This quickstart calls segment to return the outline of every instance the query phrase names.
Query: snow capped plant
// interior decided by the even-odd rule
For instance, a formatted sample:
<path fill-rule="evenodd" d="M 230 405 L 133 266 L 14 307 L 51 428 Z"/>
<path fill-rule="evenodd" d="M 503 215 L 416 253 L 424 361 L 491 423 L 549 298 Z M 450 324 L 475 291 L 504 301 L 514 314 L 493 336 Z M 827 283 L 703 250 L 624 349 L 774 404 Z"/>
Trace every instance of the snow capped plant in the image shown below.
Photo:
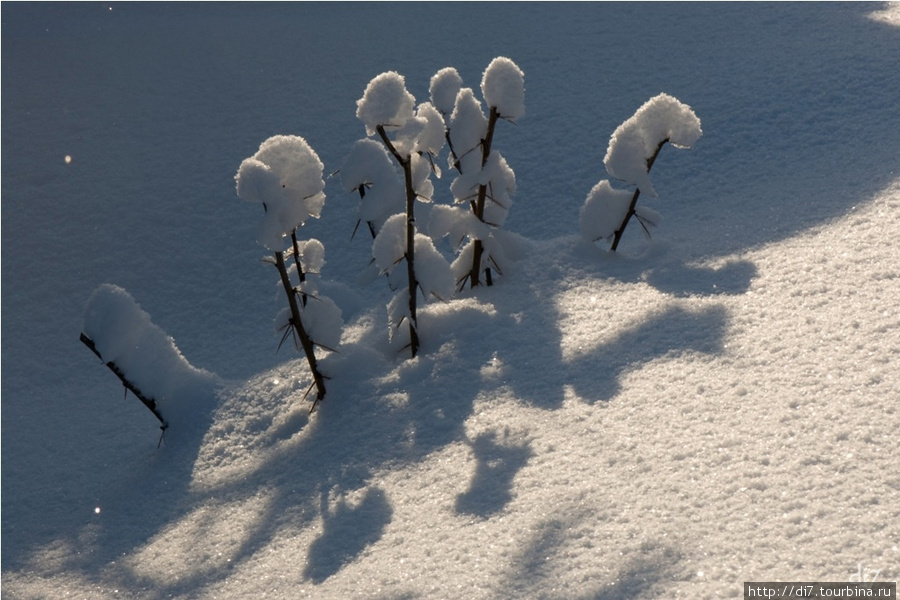
<path fill-rule="evenodd" d="M 98 287 L 91 295 L 85 307 L 83 330 L 80 338 L 119 378 L 127 390 L 132 392 L 160 421 L 164 433 L 171 423 L 185 421 L 192 407 L 190 402 L 200 389 L 207 387 L 217 379 L 213 374 L 194 367 L 183 357 L 172 338 L 152 322 L 150 315 L 144 311 L 127 291 L 115 285 L 105 284 Z"/>
<path fill-rule="evenodd" d="M 298 136 L 279 135 L 270 138 L 262 143 L 257 153 L 243 161 L 236 176 L 238 196 L 246 201 L 262 203 L 265 215 L 258 228 L 258 242 L 270 250 L 279 251 L 283 248 L 283 238 L 293 232 L 311 217 L 318 218 L 325 201 L 324 187 L 325 183 L 321 176 L 324 167 L 316 153 L 303 138 Z"/>
<path fill-rule="evenodd" d="M 275 321 L 283 332 L 282 344 L 289 334 L 294 336 L 295 346 L 302 347 L 313 375 L 313 384 L 318 390 L 311 411 L 324 398 L 326 391 L 323 374 L 319 371 L 315 350 L 316 346 L 332 351 L 339 344 L 343 325 L 339 308 L 330 300 L 319 295 L 315 280 L 308 275 L 318 275 L 324 263 L 324 246 L 317 240 L 299 241 L 295 231 L 310 217 L 318 218 L 325 201 L 323 171 L 324 167 L 317 154 L 301 136 L 278 135 L 264 141 L 256 154 L 242 162 L 235 177 L 237 194 L 242 199 L 263 204 L 264 217 L 259 229 L 258 242 L 275 253 L 269 261 L 277 267 L 288 304 Z M 295 263 L 288 268 L 285 261 L 292 256 Z M 284 250 L 286 236 L 290 238 L 290 249 Z"/>
<path fill-rule="evenodd" d="M 634 192 L 616 189 L 603 179 L 589 193 L 579 215 L 582 235 L 591 242 L 612 238 L 611 251 L 616 250 L 626 226 L 632 216 L 636 217 L 646 233 L 659 222 L 659 214 L 649 209 L 635 207 L 641 192 L 652 197 L 658 196 L 649 178 L 649 173 L 662 147 L 668 142 L 677 148 L 691 148 L 702 135 L 701 123 L 691 108 L 670 95 L 660 93 L 640 107 L 636 113 L 617 128 L 611 137 L 604 163 L 610 176 L 634 187 Z"/>
<path fill-rule="evenodd" d="M 524 74 L 512 60 L 499 56 L 491 62 L 483 74 L 481 92 L 490 113 L 486 116 L 472 89 L 462 87 L 462 81 L 456 70 L 449 67 L 441 70 L 432 77 L 430 88 L 432 102 L 443 115 L 447 124 L 445 135 L 450 151 L 450 166 L 459 173 L 451 185 L 455 204 L 469 206 L 433 211 L 434 222 L 428 227 L 434 237 L 449 235 L 458 255 L 452 266 L 458 289 L 462 289 L 468 281 L 471 287 L 481 285 L 483 273 L 485 285 L 492 285 L 492 269 L 502 274 L 506 261 L 502 243 L 497 231 L 502 225 L 510 208 L 515 187 L 515 174 L 501 154 L 492 148 L 494 132 L 499 119 L 514 121 L 524 115 Z"/>
<path fill-rule="evenodd" d="M 365 124 L 367 136 L 374 136 L 379 127 L 392 131 L 401 128 L 414 116 L 415 97 L 406 90 L 404 77 L 393 70 L 378 75 L 369 82 L 362 98 L 357 101 L 357 117 Z"/>
<path fill-rule="evenodd" d="M 404 77 L 392 71 L 379 75 L 371 80 L 357 104 L 357 117 L 364 123 L 368 137 L 378 135 L 384 147 L 378 152 L 369 138 L 357 142 L 342 167 L 342 182 L 346 190 L 360 193 L 360 221 L 365 220 L 374 238 L 372 249 L 375 265 L 390 278 L 401 263 L 406 263 L 407 287 L 399 291 L 388 307 L 392 335 L 405 321 L 408 326 L 410 355 L 416 357 L 418 350 L 417 294 L 420 289 L 427 300 L 431 296 L 448 300 L 452 288 L 450 268 L 428 237 L 417 232 L 415 216 L 416 200 L 430 202 L 434 191 L 431 175 L 439 172 L 433 160 L 443 147 L 445 131 L 444 120 L 439 110 L 429 103 L 422 103 L 415 107 L 415 98 L 406 90 Z M 404 208 L 398 210 L 396 205 L 405 201 Z"/>

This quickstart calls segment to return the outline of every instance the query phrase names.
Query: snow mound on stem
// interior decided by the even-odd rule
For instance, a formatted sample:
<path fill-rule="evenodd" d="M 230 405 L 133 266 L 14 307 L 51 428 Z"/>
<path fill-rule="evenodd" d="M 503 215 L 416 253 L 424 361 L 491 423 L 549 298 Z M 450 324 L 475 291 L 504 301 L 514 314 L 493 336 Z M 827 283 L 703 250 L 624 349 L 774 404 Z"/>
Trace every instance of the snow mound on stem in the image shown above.
<path fill-rule="evenodd" d="M 484 72 L 481 87 L 483 96 L 488 106 L 497 108 L 498 116 L 509 119 L 517 119 L 525 115 L 524 96 L 524 74 L 521 70 L 511 59 L 504 57 L 497 57 L 492 61 Z"/>
<path fill-rule="evenodd" d="M 633 116 L 621 124 L 614 132 L 611 137 L 604 163 L 610 176 L 640 188 L 642 194 L 652 197 L 657 196 L 649 177 L 648 160 L 655 156 L 660 146 L 667 141 L 674 146 L 681 148 L 690 148 L 702 135 L 701 124 L 699 119 L 690 107 L 671 96 L 663 93 L 652 98 L 639 108 Z"/>
<path fill-rule="evenodd" d="M 382 126 L 387 130 L 397 129 L 402 127 L 412 118 L 415 105 L 415 98 L 406 90 L 404 77 L 396 72 L 390 71 L 378 75 L 369 82 L 362 98 L 357 101 L 357 109 L 356 116 L 366 125 L 367 135 L 371 136 L 375 134 L 378 126 Z"/>
<path fill-rule="evenodd" d="M 152 322 L 151 318 L 125 289 L 111 284 L 102 284 L 90 296 L 85 308 L 83 331 L 106 363 L 112 362 L 131 384 L 156 401 L 158 410 L 170 424 L 184 422 L 187 412 L 195 408 L 199 399 L 210 396 L 209 391 L 219 380 L 215 374 L 192 366 L 181 353 L 172 337 Z"/>
<path fill-rule="evenodd" d="M 242 162 L 235 177 L 238 196 L 246 201 L 262 203 L 265 217 L 258 227 L 257 240 L 260 244 L 273 251 L 280 251 L 283 245 L 282 238 L 305 223 L 309 217 L 318 218 L 325 202 L 323 171 L 324 166 L 315 151 L 302 137 L 290 135 L 277 135 L 268 139 L 261 144 L 257 153 Z"/>

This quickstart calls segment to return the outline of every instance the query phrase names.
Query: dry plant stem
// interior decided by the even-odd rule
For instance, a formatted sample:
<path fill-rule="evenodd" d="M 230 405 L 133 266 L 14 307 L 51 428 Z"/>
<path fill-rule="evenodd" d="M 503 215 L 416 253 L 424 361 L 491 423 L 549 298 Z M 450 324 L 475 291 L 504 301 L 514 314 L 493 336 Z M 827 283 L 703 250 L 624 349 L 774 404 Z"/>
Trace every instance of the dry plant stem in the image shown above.
<path fill-rule="evenodd" d="M 299 244 L 296 235 L 296 231 L 292 231 L 291 234 L 292 245 L 294 258 L 298 274 L 298 281 L 302 284 L 305 280 L 305 276 L 300 259 Z M 301 301 L 304 307 L 306 306 L 307 300 L 307 295 L 301 292 Z"/>
<path fill-rule="evenodd" d="M 167 429 L 168 424 L 158 409 L 155 400 L 146 396 L 133 384 L 126 378 L 124 374 L 113 361 L 106 362 L 97 349 L 93 341 L 85 334 L 81 332 L 80 341 L 88 347 L 120 380 L 126 389 L 130 391 L 149 409 L 160 422 L 163 433 Z"/>
<path fill-rule="evenodd" d="M 318 369 L 313 343 L 304 328 L 302 323 L 294 289 L 290 282 L 282 252 L 275 252 L 275 260 L 285 292 L 287 296 L 291 315 L 290 323 L 297 333 L 311 370 L 317 391 L 317 395 L 313 407 L 325 397 L 326 391 L 323 377 Z"/>
<path fill-rule="evenodd" d="M 640 189 L 636 188 L 629 206 L 629 208 L 619 228 L 615 231 L 613 241 L 611 245 L 610 251 L 615 252 L 621 239 L 625 229 L 630 219 L 635 213 L 635 209 L 637 201 L 640 195 Z M 663 146 L 670 139 L 666 138 L 660 142 L 652 156 L 647 159 L 647 171 L 649 172 Z"/>
<path fill-rule="evenodd" d="M 383 142 L 389 151 L 403 168 L 406 190 L 406 214 L 407 218 L 406 233 L 406 257 L 408 280 L 409 302 L 409 324 L 411 357 L 415 358 L 418 352 L 419 342 L 417 331 L 417 318 L 416 313 L 417 305 L 417 290 L 418 284 L 416 279 L 414 262 L 415 256 L 414 248 L 415 242 L 415 207 L 416 193 L 412 185 L 411 156 L 401 156 L 388 137 L 383 126 L 379 125 L 376 129 Z"/>
<path fill-rule="evenodd" d="M 496 107 L 491 107 L 486 135 L 482 145 L 482 168 L 486 164 L 491 152 L 492 140 L 496 124 L 499 117 L 498 111 Z M 474 243 L 473 252 L 473 262 L 469 277 L 472 289 L 480 284 L 481 264 L 483 253 L 483 245 L 481 240 L 476 239 Z M 478 195 L 473 207 L 473 212 L 478 219 L 483 222 L 487 190 L 487 184 L 479 185 Z M 488 267 L 486 275 L 487 285 L 491 285 L 491 279 Z"/>

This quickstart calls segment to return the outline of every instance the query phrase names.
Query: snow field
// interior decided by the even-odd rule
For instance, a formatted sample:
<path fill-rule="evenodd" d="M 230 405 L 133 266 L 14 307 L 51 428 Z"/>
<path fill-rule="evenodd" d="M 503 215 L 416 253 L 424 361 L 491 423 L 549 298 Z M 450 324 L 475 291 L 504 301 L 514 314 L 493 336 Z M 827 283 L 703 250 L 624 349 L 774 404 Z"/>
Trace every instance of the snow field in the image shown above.
<path fill-rule="evenodd" d="M 894 56 L 897 30 L 865 16 L 896 22 L 896 9 L 879 5 L 647 5 L 631 4 L 495 10 L 496 5 L 418 5 L 391 12 L 366 6 L 338 15 L 330 5 L 302 5 L 172 19 L 160 5 L 85 16 L 72 6 L 54 20 L 33 6 L 20 21 L 4 3 L 4 112 L 3 596 L 13 598 L 486 598 L 733 598 L 750 579 L 849 579 L 861 572 L 895 580 L 900 572 L 898 421 L 898 204 Z M 234 198 L 234 168 L 270 134 L 303 134 L 332 172 L 361 134 L 352 102 L 375 73 L 397 68 L 420 99 L 434 70 L 454 63 L 471 86 L 491 56 L 513 56 L 529 75 L 528 119 L 499 133 L 497 144 L 516 170 L 518 193 L 508 226 L 517 255 L 499 285 L 421 308 L 423 354 L 411 361 L 399 358 L 386 337 L 387 286 L 376 280 L 363 289 L 350 284 L 369 257 L 368 231 L 347 244 L 358 199 L 330 182 L 328 207 L 308 227 L 328 248 L 321 289 L 340 306 L 347 322 L 339 354 L 321 353 L 330 393 L 315 416 L 308 415 L 309 368 L 287 349 L 274 354 L 271 305 L 283 303 L 273 268 L 259 265 L 251 223 L 261 214 Z M 126 287 L 195 364 L 230 375 L 207 422 L 156 450 L 158 424 L 76 340 L 84 302 L 103 280 Z M 689 103 L 703 120 L 704 136 L 692 152 L 665 151 L 652 175 L 665 223 L 649 244 L 631 227 L 617 257 L 586 244 L 576 236 L 578 208 L 599 176 L 607 136 L 645 100 L 664 90 Z M 375 43 L 364 32 L 397 27 L 408 35 Z M 565 148 L 546 150 L 556 131 L 566 131 Z M 626 78 L 611 56 L 632 67 Z M 433 35 L 439 21 L 453 36 Z M 642 36 L 620 25 L 640 22 Z"/>
<path fill-rule="evenodd" d="M 872 202 L 834 223 L 787 241 L 693 266 L 699 272 L 749 274 L 743 291 L 680 292 L 653 285 L 655 265 L 644 258 L 600 256 L 573 237 L 537 244 L 513 280 L 478 297 L 428 306 L 421 314 L 428 345 L 415 361 L 398 361 L 368 345 L 381 327 L 377 316 L 351 324 L 344 340 L 346 356 L 329 355 L 321 364 L 340 374 L 313 421 L 304 412 L 302 362 L 293 360 L 230 391 L 198 454 L 182 516 L 145 543 L 120 568 L 156 590 L 192 589 L 209 576 L 204 595 L 236 597 L 266 589 L 268 597 L 464 597 L 476 598 L 733 597 L 744 580 L 763 579 L 775 571 L 810 580 L 854 574 L 860 559 L 897 564 L 897 487 L 893 438 L 900 422 L 893 399 L 900 383 L 890 364 L 900 351 L 900 323 L 889 305 L 898 292 L 898 271 L 882 241 L 900 232 L 900 185 L 896 184 Z M 537 297 L 530 275 L 556 268 L 560 292 Z M 560 327 L 533 340 L 534 323 L 550 316 L 557 313 Z M 494 333 L 491 344 L 478 335 L 487 327 Z M 867 373 L 847 367 L 868 364 Z"/>

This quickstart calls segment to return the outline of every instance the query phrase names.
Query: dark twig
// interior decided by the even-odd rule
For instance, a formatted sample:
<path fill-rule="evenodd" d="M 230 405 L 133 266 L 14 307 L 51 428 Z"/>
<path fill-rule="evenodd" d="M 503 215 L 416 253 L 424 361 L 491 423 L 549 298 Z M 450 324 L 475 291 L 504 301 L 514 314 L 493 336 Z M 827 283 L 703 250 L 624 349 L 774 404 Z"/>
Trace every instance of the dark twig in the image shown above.
<path fill-rule="evenodd" d="M 126 389 L 134 394 L 154 415 L 160 421 L 163 432 L 168 428 L 168 424 L 166 420 L 158 409 L 156 400 L 144 394 L 131 382 L 127 378 L 118 366 L 112 361 L 105 361 L 97 349 L 92 339 L 82 332 L 80 335 L 80 341 L 86 345 L 120 380 Z"/>
<path fill-rule="evenodd" d="M 417 329 L 417 316 L 416 311 L 417 305 L 416 290 L 418 286 L 415 273 L 415 209 L 416 193 L 412 183 L 411 156 L 404 157 L 399 153 L 387 135 L 383 125 L 378 125 L 376 129 L 384 144 L 403 169 L 406 189 L 406 214 L 407 218 L 406 233 L 406 249 L 405 256 L 407 263 L 408 286 L 409 296 L 409 325 L 411 357 L 415 358 L 418 352 L 419 344 Z"/>
<path fill-rule="evenodd" d="M 274 252 L 275 260 L 288 301 L 291 314 L 290 322 L 298 336 L 310 367 L 317 390 L 316 404 L 325 397 L 326 391 L 323 377 L 319 371 L 315 354 L 314 345 L 303 326 L 297 301 L 297 296 L 288 276 L 282 252 Z"/>
<path fill-rule="evenodd" d="M 613 240 L 610 251 L 615 252 L 621 239 L 625 229 L 630 219 L 635 213 L 635 209 L 637 201 L 640 195 L 640 189 L 636 188 L 630 203 L 629 208 L 619 228 L 615 231 Z M 647 159 L 647 172 L 649 173 L 664 144 L 668 142 L 668 137 L 660 142 L 652 156 Z"/>
<path fill-rule="evenodd" d="M 491 152 L 492 140 L 496 124 L 499 117 L 498 111 L 496 107 L 491 107 L 488 122 L 487 132 L 482 144 L 482 168 L 486 165 Z M 484 248 L 481 240 L 476 239 L 474 243 L 473 252 L 473 261 L 469 277 L 471 288 L 480 285 L 481 268 L 481 264 Z M 473 207 L 475 216 L 481 221 L 484 222 L 484 213 L 487 194 L 487 184 L 479 185 L 478 194 Z M 491 277 L 489 273 L 486 273 L 486 283 L 490 286 Z"/>

